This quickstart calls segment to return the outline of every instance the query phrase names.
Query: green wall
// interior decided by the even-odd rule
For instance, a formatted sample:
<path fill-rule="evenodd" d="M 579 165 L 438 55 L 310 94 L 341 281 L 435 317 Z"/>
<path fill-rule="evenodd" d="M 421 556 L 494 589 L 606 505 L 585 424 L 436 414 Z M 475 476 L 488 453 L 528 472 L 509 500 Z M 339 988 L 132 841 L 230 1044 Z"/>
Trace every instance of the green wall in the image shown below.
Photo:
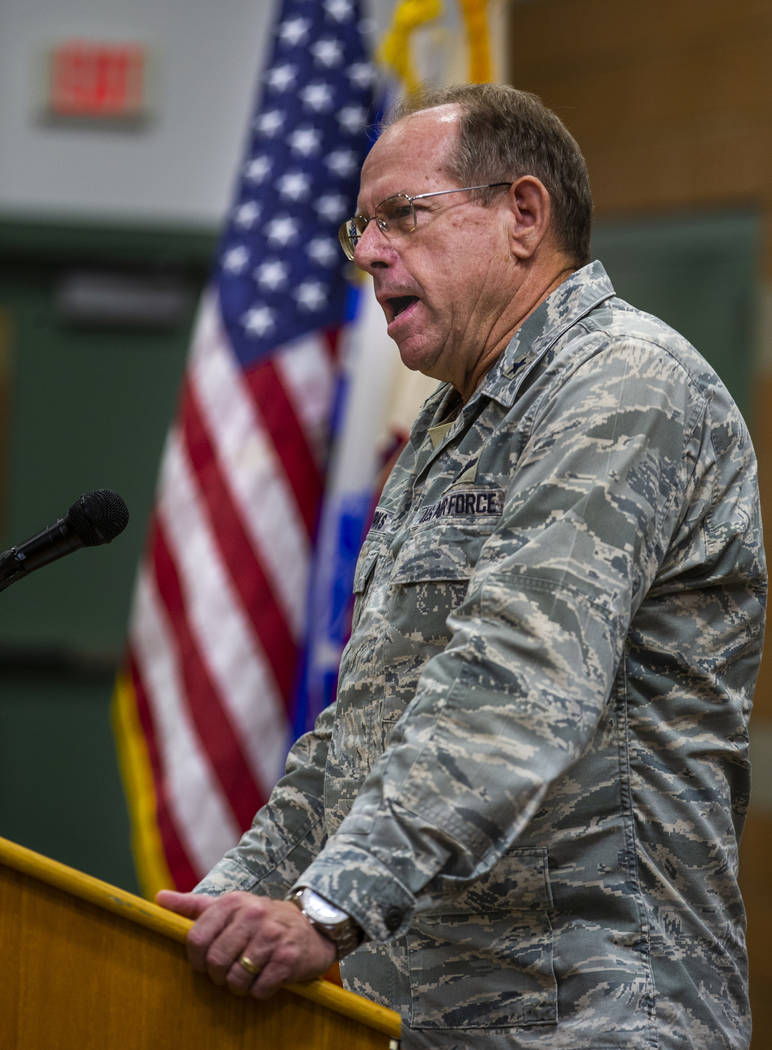
<path fill-rule="evenodd" d="M 759 291 L 757 284 L 760 271 L 761 225 L 755 212 L 718 212 L 700 215 L 674 216 L 652 219 L 596 223 L 592 244 L 593 254 L 604 262 L 619 295 L 637 306 L 658 315 L 683 333 L 721 375 L 748 421 L 749 417 L 753 370 L 753 352 Z"/>
<path fill-rule="evenodd" d="M 34 573 L 0 594 L 0 834 L 129 889 L 137 888 L 129 848 L 127 815 L 116 762 L 108 711 L 115 673 L 121 661 L 134 576 L 143 547 L 163 440 L 175 409 L 194 312 L 215 245 L 211 233 L 0 223 L 0 306 L 8 369 L 8 409 L 0 431 L 6 491 L 0 493 L 2 550 L 19 543 L 62 516 L 81 493 L 97 488 L 112 488 L 124 498 L 131 513 L 128 527 L 111 545 L 81 550 Z M 122 311 L 111 319 L 94 310 L 76 311 L 64 301 L 67 285 L 85 275 L 90 285 L 107 277 L 121 290 L 149 282 L 151 296 L 161 288 L 175 288 L 179 303 L 169 316 L 149 324 L 141 309 Z"/>

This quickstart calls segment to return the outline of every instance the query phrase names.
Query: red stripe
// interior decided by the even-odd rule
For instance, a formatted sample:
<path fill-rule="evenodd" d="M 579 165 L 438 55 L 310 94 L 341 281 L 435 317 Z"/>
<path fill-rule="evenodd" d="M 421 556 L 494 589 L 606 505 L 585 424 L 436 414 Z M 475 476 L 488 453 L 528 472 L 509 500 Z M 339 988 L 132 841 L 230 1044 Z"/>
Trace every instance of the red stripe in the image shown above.
<path fill-rule="evenodd" d="M 156 808 L 156 820 L 165 860 L 173 880 L 173 888 L 183 891 L 191 890 L 200 879 L 178 834 L 174 818 L 170 810 L 167 784 L 163 774 L 159 748 L 152 711 L 135 654 L 130 649 L 128 657 L 128 669 L 131 678 L 137 714 L 145 740 L 153 779 Z"/>
<path fill-rule="evenodd" d="M 320 334 L 324 341 L 328 357 L 331 362 L 336 368 L 339 364 L 340 349 L 342 344 L 341 337 L 344 329 L 340 328 L 324 329 Z"/>
<path fill-rule="evenodd" d="M 182 404 L 181 421 L 184 442 L 194 473 L 199 494 L 210 522 L 211 529 L 232 584 L 240 598 L 243 610 L 253 628 L 257 643 L 266 657 L 285 705 L 289 702 L 293 686 L 298 650 L 290 627 L 261 562 L 261 552 L 255 550 L 233 499 L 231 490 L 223 473 L 201 412 L 195 390 L 188 376 Z"/>
<path fill-rule="evenodd" d="M 242 829 L 248 827 L 256 811 L 264 801 L 263 792 L 255 780 L 251 766 L 243 750 L 239 736 L 232 724 L 228 710 L 213 681 L 189 625 L 177 569 L 161 523 L 157 521 L 151 555 L 159 595 L 175 638 L 179 668 L 189 711 L 202 748 L 206 753 L 214 773 L 231 808 L 237 825 Z"/>
<path fill-rule="evenodd" d="M 313 538 L 324 480 L 306 432 L 273 362 L 268 359 L 244 371 L 244 378 L 264 427 L 271 440 L 295 500 L 298 515 L 304 523 L 309 540 Z"/>

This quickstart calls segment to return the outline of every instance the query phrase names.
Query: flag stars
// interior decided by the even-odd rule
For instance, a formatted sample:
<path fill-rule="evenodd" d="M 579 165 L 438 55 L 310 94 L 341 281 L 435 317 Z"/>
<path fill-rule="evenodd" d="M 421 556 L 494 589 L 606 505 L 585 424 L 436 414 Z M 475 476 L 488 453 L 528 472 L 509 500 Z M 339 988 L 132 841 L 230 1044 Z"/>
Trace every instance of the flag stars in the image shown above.
<path fill-rule="evenodd" d="M 278 34 L 281 41 L 292 46 L 296 46 L 306 39 L 311 24 L 309 19 L 298 17 L 285 22 L 279 27 Z"/>
<path fill-rule="evenodd" d="M 288 138 L 289 145 L 293 151 L 306 156 L 318 151 L 320 144 L 320 134 L 316 129 L 309 127 L 302 127 L 293 132 Z"/>
<path fill-rule="evenodd" d="M 337 22 L 342 22 L 348 19 L 352 13 L 352 9 L 351 0 L 325 0 L 324 7 L 328 15 Z"/>
<path fill-rule="evenodd" d="M 327 68 L 331 68 L 341 63 L 343 58 L 343 52 L 339 41 L 332 38 L 328 38 L 317 41 L 310 49 L 318 64 Z"/>
<path fill-rule="evenodd" d="M 260 265 L 254 272 L 254 276 L 257 282 L 260 286 L 273 291 L 278 289 L 287 283 L 289 272 L 287 265 L 279 260 L 268 260 Z"/>
<path fill-rule="evenodd" d="M 358 62 L 351 65 L 348 70 L 348 77 L 357 86 L 363 88 L 369 87 L 373 81 L 375 73 L 372 64 L 365 62 Z"/>
<path fill-rule="evenodd" d="M 307 250 L 308 256 L 316 263 L 323 266 L 330 266 L 339 259 L 339 250 L 336 242 L 329 238 L 318 237 L 311 240 L 308 245 Z"/>
<path fill-rule="evenodd" d="M 277 181 L 277 187 L 280 194 L 283 198 L 296 201 L 301 200 L 307 197 L 310 191 L 310 177 L 304 173 L 300 172 L 288 172 Z"/>
<path fill-rule="evenodd" d="M 258 155 L 249 160 L 244 169 L 244 178 L 251 183 L 257 184 L 262 182 L 270 172 L 271 168 L 271 162 L 265 155 Z"/>
<path fill-rule="evenodd" d="M 351 0 L 325 0 L 325 9 L 330 18 L 334 18 L 336 22 L 344 22 L 351 17 L 352 11 Z"/>
<path fill-rule="evenodd" d="M 259 132 L 269 137 L 273 137 L 284 126 L 284 115 L 282 111 L 278 110 L 268 110 L 259 117 L 256 122 L 256 127 Z"/>
<path fill-rule="evenodd" d="M 236 225 L 243 229 L 251 229 L 260 217 L 261 209 L 259 205 L 254 201 L 246 201 L 237 208 L 234 214 L 234 221 Z"/>
<path fill-rule="evenodd" d="M 316 112 L 322 112 L 331 108 L 333 101 L 333 96 L 332 91 L 329 85 L 323 82 L 315 82 L 308 85 L 301 91 L 300 96 L 306 107 Z"/>
<path fill-rule="evenodd" d="M 242 245 L 231 247 L 223 255 L 222 263 L 223 269 L 230 273 L 239 274 L 243 272 L 249 262 L 249 251 Z"/>
<path fill-rule="evenodd" d="M 318 198 L 315 207 L 319 216 L 332 222 L 339 222 L 344 219 L 348 203 L 347 199 L 341 194 L 324 194 Z"/>
<path fill-rule="evenodd" d="M 329 169 L 337 175 L 344 177 L 352 174 L 356 171 L 358 164 L 358 158 L 355 152 L 348 150 L 334 150 L 326 159 L 326 163 Z"/>
<path fill-rule="evenodd" d="M 283 65 L 274 67 L 267 72 L 266 77 L 266 81 L 271 89 L 282 92 L 288 90 L 296 80 L 296 67 L 288 63 Z"/>
<path fill-rule="evenodd" d="M 324 285 L 317 281 L 305 281 L 298 286 L 295 295 L 296 300 L 301 308 L 308 310 L 318 310 L 324 303 L 326 299 L 326 289 Z"/>
<path fill-rule="evenodd" d="M 341 126 L 347 131 L 353 134 L 363 129 L 365 126 L 367 118 L 367 112 L 363 106 L 350 105 L 342 108 L 338 114 L 338 120 Z"/>
<path fill-rule="evenodd" d="M 265 64 L 260 81 L 262 92 L 261 110 L 252 117 L 250 147 L 241 164 L 237 201 L 233 202 L 219 263 L 218 283 L 229 312 L 228 330 L 241 361 L 248 362 L 321 323 L 335 323 L 342 298 L 343 263 L 335 230 L 352 210 L 353 182 L 359 170 L 367 144 L 364 132 L 371 117 L 370 96 L 375 76 L 361 46 L 357 16 L 360 5 L 354 0 L 302 0 L 287 5 L 294 12 L 279 24 L 272 59 Z"/>
<path fill-rule="evenodd" d="M 259 337 L 263 336 L 273 328 L 275 324 L 275 312 L 263 305 L 250 308 L 241 318 L 243 325 L 248 335 Z"/>
<path fill-rule="evenodd" d="M 298 234 L 298 224 L 296 220 L 286 214 L 272 219 L 265 227 L 267 237 L 270 242 L 274 244 L 288 244 L 297 238 Z"/>

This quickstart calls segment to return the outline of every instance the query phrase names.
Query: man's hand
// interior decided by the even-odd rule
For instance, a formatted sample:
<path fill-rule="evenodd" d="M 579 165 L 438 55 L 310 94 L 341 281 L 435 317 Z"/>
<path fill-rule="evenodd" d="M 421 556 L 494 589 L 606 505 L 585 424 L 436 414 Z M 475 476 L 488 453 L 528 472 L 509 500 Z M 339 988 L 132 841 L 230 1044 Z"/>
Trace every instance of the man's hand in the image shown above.
<path fill-rule="evenodd" d="M 162 890 L 155 897 L 159 905 L 196 921 L 187 936 L 188 959 L 195 970 L 208 973 L 215 984 L 228 986 L 234 994 L 249 994 L 259 999 L 269 998 L 283 983 L 310 980 L 325 973 L 336 959 L 336 949 L 332 941 L 317 932 L 293 904 L 237 891 L 218 897 Z M 259 972 L 255 975 L 241 963 L 243 958 Z"/>

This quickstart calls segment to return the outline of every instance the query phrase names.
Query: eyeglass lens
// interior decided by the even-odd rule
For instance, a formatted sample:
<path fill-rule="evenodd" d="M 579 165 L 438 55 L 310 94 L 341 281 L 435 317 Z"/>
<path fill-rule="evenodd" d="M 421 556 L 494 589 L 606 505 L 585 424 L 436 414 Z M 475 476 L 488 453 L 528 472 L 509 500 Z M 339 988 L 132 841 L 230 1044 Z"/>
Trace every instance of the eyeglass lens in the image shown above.
<path fill-rule="evenodd" d="M 381 202 L 376 208 L 374 215 L 370 218 L 374 219 L 382 232 L 391 231 L 403 233 L 411 232 L 416 226 L 415 210 L 411 200 L 406 194 L 397 194 Z M 364 234 L 369 218 L 363 215 L 356 215 L 342 225 L 339 231 L 339 239 L 347 258 L 352 259 L 359 239 Z"/>

